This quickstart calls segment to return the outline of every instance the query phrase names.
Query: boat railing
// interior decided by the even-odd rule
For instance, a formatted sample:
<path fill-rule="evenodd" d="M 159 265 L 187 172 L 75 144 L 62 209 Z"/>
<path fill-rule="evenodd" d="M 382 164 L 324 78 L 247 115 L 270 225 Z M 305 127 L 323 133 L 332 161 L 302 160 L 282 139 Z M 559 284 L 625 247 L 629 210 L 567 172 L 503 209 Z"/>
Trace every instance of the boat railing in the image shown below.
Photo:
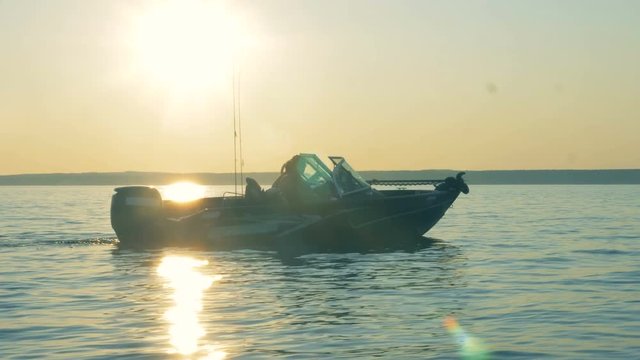
<path fill-rule="evenodd" d="M 235 197 L 243 197 L 243 194 L 232 191 L 227 191 L 223 193 L 222 197 L 223 199 Z"/>
<path fill-rule="evenodd" d="M 410 186 L 431 185 L 435 185 L 441 183 L 445 181 L 444 179 L 437 180 L 433 179 L 417 180 L 383 180 L 373 179 L 371 180 L 367 180 L 367 183 L 371 185 L 388 186 Z"/>

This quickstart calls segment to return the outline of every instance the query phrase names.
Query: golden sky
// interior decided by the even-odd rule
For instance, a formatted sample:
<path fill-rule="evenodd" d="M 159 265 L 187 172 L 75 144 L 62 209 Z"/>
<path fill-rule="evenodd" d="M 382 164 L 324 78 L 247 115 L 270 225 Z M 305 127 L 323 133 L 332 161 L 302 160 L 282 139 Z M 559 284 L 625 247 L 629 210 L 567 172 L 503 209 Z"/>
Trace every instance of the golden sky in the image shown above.
<path fill-rule="evenodd" d="M 543 169 L 640 168 L 640 1 L 564 1 L 483 1 L 267 0 L 223 2 L 199 1 L 70 1 L 0 0 L 0 174 L 55 172 L 112 171 L 233 172 L 233 63 L 237 71 L 245 171 L 276 171 L 293 153 L 306 152 L 345 156 L 358 169 Z"/>

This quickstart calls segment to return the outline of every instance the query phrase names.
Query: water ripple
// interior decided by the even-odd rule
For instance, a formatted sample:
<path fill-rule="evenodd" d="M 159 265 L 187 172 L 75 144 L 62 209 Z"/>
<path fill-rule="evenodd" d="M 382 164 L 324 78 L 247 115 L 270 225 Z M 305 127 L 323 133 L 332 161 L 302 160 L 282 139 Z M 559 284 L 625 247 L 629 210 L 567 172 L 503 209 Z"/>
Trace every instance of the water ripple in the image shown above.
<path fill-rule="evenodd" d="M 0 188 L 0 284 L 0 352 L 3 358 L 179 359 L 183 356 L 166 352 L 171 348 L 171 325 L 164 314 L 175 305 L 167 279 L 157 274 L 158 267 L 166 256 L 184 256 L 209 262 L 196 269 L 205 277 L 222 276 L 201 292 L 201 309 L 196 316 L 204 334 L 197 339 L 197 357 L 222 352 L 231 359 L 293 358 L 336 358 L 459 359 L 458 344 L 442 326 L 443 317 L 454 314 L 466 332 L 486 342 L 494 359 L 629 359 L 640 353 L 640 282 L 639 203 L 640 188 L 632 186 L 477 186 L 469 196 L 462 197 L 430 234 L 429 244 L 415 249 L 374 253 L 314 254 L 293 258 L 273 252 L 248 251 L 215 252 L 173 248 L 142 251 L 119 249 L 109 225 L 108 210 L 111 187 L 66 187 Z"/>

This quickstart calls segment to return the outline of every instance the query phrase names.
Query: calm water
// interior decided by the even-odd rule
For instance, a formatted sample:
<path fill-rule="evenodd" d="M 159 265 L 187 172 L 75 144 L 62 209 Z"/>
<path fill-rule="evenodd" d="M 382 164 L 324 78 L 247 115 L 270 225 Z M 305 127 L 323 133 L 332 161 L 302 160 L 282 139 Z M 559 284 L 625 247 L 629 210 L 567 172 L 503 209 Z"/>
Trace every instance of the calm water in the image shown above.
<path fill-rule="evenodd" d="M 324 358 L 459 359 L 460 342 L 442 326 L 445 316 L 453 314 L 464 329 L 491 350 L 491 359 L 542 358 L 565 359 L 623 359 L 640 358 L 640 186 L 474 186 L 470 195 L 461 197 L 429 235 L 434 244 L 412 253 L 400 252 L 369 254 L 313 254 L 290 260 L 280 259 L 277 253 L 246 251 L 221 252 L 174 249 L 141 252 L 119 251 L 107 217 L 112 187 L 0 187 L 0 358 L 156 358 L 193 359 Z"/>

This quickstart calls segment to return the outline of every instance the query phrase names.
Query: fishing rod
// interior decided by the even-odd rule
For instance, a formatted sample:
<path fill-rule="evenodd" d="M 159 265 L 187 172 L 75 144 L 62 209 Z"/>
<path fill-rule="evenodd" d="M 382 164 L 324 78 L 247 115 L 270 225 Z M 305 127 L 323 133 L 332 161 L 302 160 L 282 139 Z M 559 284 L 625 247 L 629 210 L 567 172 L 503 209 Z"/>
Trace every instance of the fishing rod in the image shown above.
<path fill-rule="evenodd" d="M 241 79 L 240 72 L 240 65 L 236 63 L 234 57 L 233 72 L 232 80 L 233 82 L 232 88 L 233 92 L 232 98 L 233 104 L 233 120 L 234 142 L 234 191 L 235 195 L 244 193 L 241 185 L 241 192 L 238 192 L 238 156 L 239 154 L 240 168 L 240 186 L 243 181 L 244 175 L 243 171 L 244 163 L 242 141 L 242 121 L 241 123 L 240 92 Z"/>

